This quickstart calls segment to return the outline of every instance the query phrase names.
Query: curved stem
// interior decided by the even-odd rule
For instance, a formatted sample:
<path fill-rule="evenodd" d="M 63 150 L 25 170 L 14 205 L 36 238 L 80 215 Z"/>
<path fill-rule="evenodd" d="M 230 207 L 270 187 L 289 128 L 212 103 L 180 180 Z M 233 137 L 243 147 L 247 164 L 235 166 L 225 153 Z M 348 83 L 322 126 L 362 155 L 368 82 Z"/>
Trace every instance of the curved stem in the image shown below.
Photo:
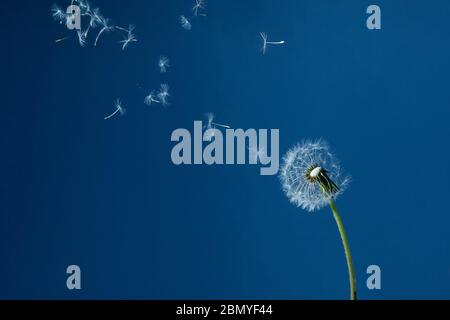
<path fill-rule="evenodd" d="M 350 251 L 350 248 L 348 240 L 343 224 L 342 220 L 338 212 L 337 208 L 333 199 L 330 199 L 330 206 L 333 213 L 334 218 L 337 224 L 342 240 L 346 257 L 348 269 L 350 285 L 350 296 L 351 300 L 357 300 L 356 288 L 356 284 L 355 273 L 352 258 Z"/>

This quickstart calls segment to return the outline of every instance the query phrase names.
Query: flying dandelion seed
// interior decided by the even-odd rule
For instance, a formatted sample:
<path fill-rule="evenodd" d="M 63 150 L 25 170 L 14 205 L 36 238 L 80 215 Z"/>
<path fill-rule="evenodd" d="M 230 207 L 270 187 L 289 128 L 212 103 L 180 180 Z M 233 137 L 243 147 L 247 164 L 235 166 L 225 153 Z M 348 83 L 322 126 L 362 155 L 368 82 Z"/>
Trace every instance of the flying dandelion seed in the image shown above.
<path fill-rule="evenodd" d="M 83 32 L 82 30 L 82 35 L 85 40 L 87 40 L 89 32 L 91 28 L 90 24 Z"/>
<path fill-rule="evenodd" d="M 121 100 L 119 99 L 118 98 L 115 102 L 115 111 L 111 114 L 110 115 L 105 117 L 104 120 L 107 120 L 117 115 L 123 116 L 126 112 L 126 108 L 125 110 L 122 106 Z"/>
<path fill-rule="evenodd" d="M 206 6 L 205 0 L 195 0 L 195 4 L 192 9 L 194 13 L 194 16 L 198 16 L 199 15 L 199 11 L 204 10 L 205 10 Z M 205 14 L 200 13 L 200 15 L 202 15 L 204 16 Z"/>
<path fill-rule="evenodd" d="M 341 236 L 344 248 L 348 269 L 350 285 L 350 296 L 352 300 L 356 300 L 356 284 L 354 268 L 347 236 L 345 232 L 342 220 L 337 210 L 335 203 L 335 199 L 344 192 L 349 183 L 350 178 L 342 174 L 341 168 L 334 156 L 329 150 L 328 144 L 321 140 L 314 141 L 306 141 L 289 150 L 284 157 L 280 175 L 281 184 L 286 195 L 293 204 L 310 212 L 321 209 L 329 204 Z"/>
<path fill-rule="evenodd" d="M 158 66 L 159 68 L 161 73 L 166 73 L 168 67 L 170 67 L 170 62 L 168 58 L 164 56 L 161 56 L 158 61 Z"/>
<path fill-rule="evenodd" d="M 89 16 L 90 16 L 90 26 L 95 29 L 96 28 L 100 25 L 102 25 L 105 18 L 100 14 L 100 12 L 99 8 L 94 8 L 96 9 L 93 9 Z"/>
<path fill-rule="evenodd" d="M 77 32 L 78 41 L 80 46 L 83 47 L 85 46 L 86 42 L 86 38 L 84 34 L 85 33 L 82 33 L 79 29 Z"/>
<path fill-rule="evenodd" d="M 203 128 L 205 131 L 204 137 L 206 141 L 212 141 L 212 140 L 215 136 L 215 127 L 213 123 L 215 117 L 213 113 L 208 113 L 206 114 L 207 120 L 207 124 L 204 125 Z"/>
<path fill-rule="evenodd" d="M 159 100 L 163 106 L 167 106 L 169 104 L 168 101 L 169 96 L 170 98 L 169 89 L 169 85 L 165 84 L 161 84 L 160 87 L 160 89 L 157 95 L 157 96 Z"/>
<path fill-rule="evenodd" d="M 202 127 L 205 131 L 205 138 L 207 141 L 211 141 L 214 136 L 215 138 L 215 132 L 217 129 L 217 127 L 227 129 L 231 129 L 231 127 L 227 125 L 221 124 L 214 122 L 215 116 L 213 113 L 207 113 L 205 115 L 207 119 L 207 123 Z"/>
<path fill-rule="evenodd" d="M 62 38 L 55 40 L 55 43 L 58 43 L 66 40 L 70 38 L 71 37 L 66 37 Z"/>
<path fill-rule="evenodd" d="M 106 32 L 110 32 L 110 31 L 114 30 L 114 26 L 110 25 L 109 24 L 109 19 L 105 18 L 104 17 L 101 21 L 102 26 L 103 26 L 102 28 L 97 35 L 94 44 L 94 46 L 97 46 L 97 44 L 102 34 Z"/>
<path fill-rule="evenodd" d="M 144 102 L 147 106 L 150 106 L 155 103 L 160 104 L 161 102 L 161 101 L 157 99 L 157 96 L 153 90 L 150 94 L 145 97 Z"/>
<path fill-rule="evenodd" d="M 267 49 L 267 46 L 270 45 L 281 45 L 285 44 L 285 41 L 269 41 L 267 40 L 268 38 L 266 33 L 262 32 L 260 32 L 260 35 L 263 41 L 263 45 L 261 51 L 262 49 L 263 54 L 265 54 Z"/>
<path fill-rule="evenodd" d="M 221 124 L 216 122 L 214 122 L 215 116 L 213 113 L 208 113 L 206 114 L 207 120 L 207 128 L 211 128 L 212 126 L 217 127 L 219 127 L 227 129 L 231 129 L 232 128 L 228 125 Z"/>
<path fill-rule="evenodd" d="M 91 7 L 90 8 L 90 3 L 87 1 L 79 0 L 77 1 L 80 8 L 82 14 L 85 14 L 91 11 L 90 9 Z"/>
<path fill-rule="evenodd" d="M 137 42 L 137 40 L 134 34 L 133 33 L 135 27 L 132 25 L 130 25 L 128 29 L 123 28 L 121 27 L 117 27 L 116 25 L 116 29 L 126 32 L 127 35 L 124 40 L 118 42 L 122 44 L 122 50 L 125 50 L 128 46 L 129 44 L 133 42 Z"/>
<path fill-rule="evenodd" d="M 53 18 L 61 24 L 67 20 L 66 14 L 58 5 L 54 4 L 53 4 L 51 8 Z"/>
<path fill-rule="evenodd" d="M 180 21 L 182 28 L 184 28 L 186 30 L 191 30 L 192 28 L 192 26 L 189 20 L 183 15 L 180 16 Z"/>

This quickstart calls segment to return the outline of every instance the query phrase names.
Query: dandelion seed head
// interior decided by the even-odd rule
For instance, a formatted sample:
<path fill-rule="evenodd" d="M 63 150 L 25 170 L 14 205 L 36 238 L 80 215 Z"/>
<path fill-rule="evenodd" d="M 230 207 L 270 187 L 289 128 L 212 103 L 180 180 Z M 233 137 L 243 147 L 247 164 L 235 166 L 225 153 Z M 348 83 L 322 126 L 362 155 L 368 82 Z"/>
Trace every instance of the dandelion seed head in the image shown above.
<path fill-rule="evenodd" d="M 340 165 L 334 156 L 330 151 L 327 143 L 322 140 L 305 141 L 297 145 L 287 152 L 283 159 L 283 163 L 280 172 L 280 179 L 283 190 L 291 202 L 295 205 L 310 212 L 321 209 L 327 205 L 332 198 L 336 198 L 344 192 L 350 181 L 349 177 L 343 175 Z"/>

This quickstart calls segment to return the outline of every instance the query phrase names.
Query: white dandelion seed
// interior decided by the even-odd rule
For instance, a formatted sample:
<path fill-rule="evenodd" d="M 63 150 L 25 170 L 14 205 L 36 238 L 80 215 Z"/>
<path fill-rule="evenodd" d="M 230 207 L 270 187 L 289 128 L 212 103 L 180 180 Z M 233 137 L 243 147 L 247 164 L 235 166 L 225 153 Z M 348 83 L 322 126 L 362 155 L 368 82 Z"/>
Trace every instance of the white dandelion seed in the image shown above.
<path fill-rule="evenodd" d="M 195 0 L 195 3 L 192 9 L 194 13 L 194 16 L 198 16 L 199 14 L 204 16 L 206 14 L 200 13 L 198 12 L 204 10 L 205 10 L 206 6 L 205 0 Z"/>
<path fill-rule="evenodd" d="M 158 66 L 159 68 L 161 73 L 165 73 L 170 66 L 170 62 L 168 58 L 164 56 L 161 56 L 158 61 Z"/>
<path fill-rule="evenodd" d="M 215 116 L 213 113 L 207 113 L 205 115 L 207 119 L 207 123 L 202 127 L 205 131 L 205 138 L 207 141 L 211 141 L 214 136 L 215 138 L 215 133 L 218 126 L 218 128 L 231 129 L 231 127 L 230 126 L 214 122 Z"/>
<path fill-rule="evenodd" d="M 60 38 L 56 40 L 55 39 L 55 43 L 58 43 L 66 40 L 70 38 L 69 36 L 67 37 Z"/>
<path fill-rule="evenodd" d="M 331 199 L 338 197 L 345 190 L 349 183 L 349 177 L 343 176 L 341 168 L 339 164 L 329 149 L 328 145 L 321 139 L 316 141 L 306 141 L 289 150 L 284 157 L 284 161 L 280 173 L 280 177 L 283 189 L 290 201 L 299 207 L 311 212 L 323 208 L 329 203 Z"/>
<path fill-rule="evenodd" d="M 80 8 L 81 14 L 85 14 L 90 12 L 91 11 L 90 9 L 91 7 L 89 2 L 87 1 L 82 0 L 78 0 L 78 5 Z"/>
<path fill-rule="evenodd" d="M 100 14 L 100 9 L 98 8 L 96 8 L 92 10 L 89 15 L 90 17 L 90 26 L 95 29 L 96 28 L 100 25 L 102 25 L 105 18 Z"/>
<path fill-rule="evenodd" d="M 168 101 L 168 97 L 170 97 L 169 90 L 169 85 L 165 84 L 161 84 L 160 87 L 160 89 L 157 95 L 158 98 L 162 105 L 165 106 L 169 104 Z"/>
<path fill-rule="evenodd" d="M 147 106 L 149 106 L 155 103 L 160 104 L 161 102 L 161 101 L 157 99 L 157 96 L 153 90 L 150 94 L 145 97 L 144 102 Z"/>
<path fill-rule="evenodd" d="M 207 119 L 207 123 L 203 126 L 203 128 L 205 131 L 204 137 L 206 141 L 212 141 L 212 140 L 215 136 L 215 127 L 213 122 L 215 117 L 213 113 L 207 113 L 206 115 Z"/>
<path fill-rule="evenodd" d="M 97 44 L 102 34 L 106 32 L 110 32 L 110 31 L 114 30 L 114 26 L 110 25 L 109 24 L 109 19 L 105 18 L 104 17 L 101 21 L 102 28 L 97 35 L 94 44 L 94 46 L 97 46 Z"/>
<path fill-rule="evenodd" d="M 123 41 L 118 42 L 122 44 L 122 50 L 125 50 L 128 46 L 129 44 L 133 42 L 137 42 L 137 40 L 134 34 L 133 33 L 135 27 L 133 26 L 135 25 L 130 25 L 128 29 L 127 29 L 120 27 L 114 27 L 117 29 L 126 32 L 127 35 L 126 36 Z"/>
<path fill-rule="evenodd" d="M 79 30 L 77 32 L 78 41 L 80 46 L 83 47 L 85 46 L 86 42 L 86 37 L 84 33 Z"/>
<path fill-rule="evenodd" d="M 262 32 L 260 32 L 260 35 L 263 41 L 262 51 L 264 55 L 266 52 L 268 44 L 269 45 L 280 45 L 285 44 L 285 41 L 269 41 L 267 40 L 268 38 L 266 33 Z"/>
<path fill-rule="evenodd" d="M 205 115 L 207 118 L 207 127 L 210 128 L 213 126 L 215 127 L 219 127 L 227 129 L 231 129 L 231 126 L 214 122 L 215 116 L 213 113 L 208 113 Z"/>
<path fill-rule="evenodd" d="M 91 27 L 89 24 L 88 26 L 83 32 L 82 30 L 82 35 L 85 40 L 87 40 L 89 32 L 91 28 Z"/>
<path fill-rule="evenodd" d="M 350 294 L 350 300 L 356 300 L 357 294 L 355 272 L 348 239 L 344 227 L 343 222 L 339 214 L 334 200 L 345 190 L 349 183 L 349 177 L 342 175 L 341 168 L 334 156 L 329 150 L 328 144 L 321 140 L 315 141 L 306 141 L 294 147 L 286 153 L 280 174 L 280 178 L 284 191 L 291 202 L 299 207 L 311 212 L 320 209 L 329 204 L 339 231 L 344 249 L 348 270 Z"/>
<path fill-rule="evenodd" d="M 119 99 L 118 98 L 115 102 L 115 111 L 111 114 L 105 117 L 104 120 L 107 120 L 117 115 L 118 114 L 122 116 L 126 113 L 126 108 L 125 110 L 122 106 L 121 100 Z"/>
<path fill-rule="evenodd" d="M 184 28 L 186 30 L 191 30 L 192 26 L 189 20 L 183 15 L 180 16 L 180 21 L 182 28 Z"/>
<path fill-rule="evenodd" d="M 67 17 L 65 12 L 57 5 L 55 4 L 53 4 L 51 8 L 52 13 L 52 17 L 61 24 L 64 22 L 66 22 Z"/>

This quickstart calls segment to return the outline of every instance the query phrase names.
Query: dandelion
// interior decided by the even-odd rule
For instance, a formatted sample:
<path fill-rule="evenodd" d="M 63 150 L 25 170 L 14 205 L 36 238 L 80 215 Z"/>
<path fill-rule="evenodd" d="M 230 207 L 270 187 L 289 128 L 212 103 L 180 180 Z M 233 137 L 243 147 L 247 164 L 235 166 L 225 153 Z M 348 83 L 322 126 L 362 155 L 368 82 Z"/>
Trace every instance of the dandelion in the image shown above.
<path fill-rule="evenodd" d="M 268 38 L 266 33 L 262 32 L 260 32 L 260 35 L 263 41 L 262 51 L 264 55 L 265 53 L 268 45 L 280 45 L 285 44 L 285 41 L 269 41 L 267 40 Z"/>
<path fill-rule="evenodd" d="M 116 25 L 116 29 L 123 31 L 127 33 L 127 35 L 123 41 L 118 42 L 122 44 L 122 50 L 125 50 L 128 46 L 129 44 L 133 42 L 137 42 L 137 40 L 134 34 L 133 33 L 135 27 L 132 24 L 131 26 L 130 24 L 129 29 L 121 28 L 123 27 L 117 27 Z"/>
<path fill-rule="evenodd" d="M 169 85 L 165 84 L 161 84 L 160 87 L 160 89 L 157 95 L 157 96 L 162 104 L 164 106 L 168 105 L 168 101 L 167 100 L 170 95 L 169 92 Z"/>
<path fill-rule="evenodd" d="M 97 35 L 94 44 L 94 46 L 97 46 L 97 44 L 101 36 L 104 32 L 109 32 L 113 30 L 115 26 L 109 25 L 109 19 L 105 18 L 104 17 L 101 21 L 102 26 L 103 26 L 102 28 Z"/>
<path fill-rule="evenodd" d="M 163 56 L 161 56 L 158 61 L 158 66 L 160 70 L 161 73 L 165 73 L 166 72 L 168 67 L 170 67 L 169 60 L 167 57 Z"/>
<path fill-rule="evenodd" d="M 161 101 L 157 99 L 157 96 L 153 90 L 150 94 L 145 97 L 144 102 L 145 104 L 149 106 L 153 104 L 154 103 L 161 103 Z"/>
<path fill-rule="evenodd" d="M 125 110 L 122 106 L 121 100 L 119 99 L 118 98 L 115 102 L 115 111 L 111 114 L 110 115 L 105 117 L 104 120 L 107 120 L 117 115 L 118 114 L 122 116 L 126 113 L 126 108 Z"/>
<path fill-rule="evenodd" d="M 280 173 L 280 178 L 284 192 L 292 203 L 310 212 L 321 209 L 327 205 L 330 205 L 342 239 L 348 268 L 351 294 L 351 299 L 356 301 L 356 285 L 354 269 L 348 241 L 344 228 L 342 220 L 336 208 L 335 199 L 344 192 L 349 183 L 349 177 L 343 176 L 341 168 L 334 156 L 329 150 L 328 144 L 321 140 L 315 141 L 306 141 L 296 146 L 287 152 L 283 160 L 283 164 Z"/>
<path fill-rule="evenodd" d="M 205 10 L 205 0 L 195 0 L 195 4 L 192 9 L 194 13 L 194 16 L 198 16 L 200 10 Z M 203 15 L 205 14 L 200 14 Z"/>
<path fill-rule="evenodd" d="M 186 30 L 191 30 L 192 26 L 189 20 L 183 15 L 180 16 L 180 21 L 182 28 L 184 28 Z"/>
<path fill-rule="evenodd" d="M 66 18 L 66 14 L 58 5 L 54 4 L 53 4 L 51 9 L 53 18 L 61 24 L 66 21 L 67 17 Z"/>

